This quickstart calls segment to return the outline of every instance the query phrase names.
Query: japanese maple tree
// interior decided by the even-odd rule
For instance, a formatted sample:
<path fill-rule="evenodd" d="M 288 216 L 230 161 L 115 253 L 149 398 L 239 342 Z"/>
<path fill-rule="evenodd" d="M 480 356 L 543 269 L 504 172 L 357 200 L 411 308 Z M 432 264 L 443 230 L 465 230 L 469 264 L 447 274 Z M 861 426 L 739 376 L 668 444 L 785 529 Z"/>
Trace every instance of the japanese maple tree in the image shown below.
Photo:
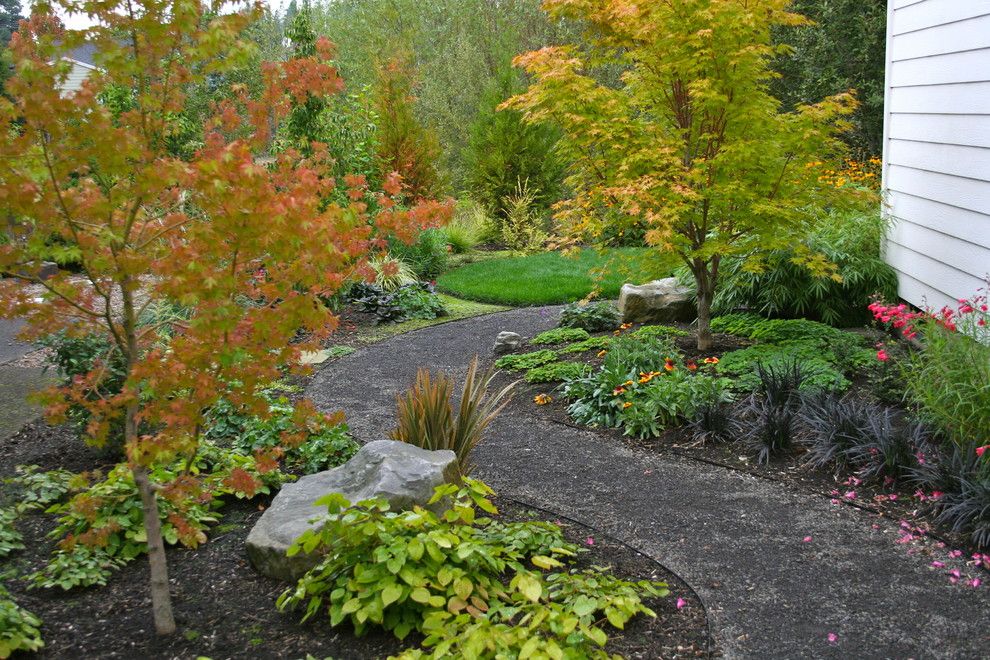
<path fill-rule="evenodd" d="M 444 221 L 449 206 L 431 201 L 403 210 L 392 201 L 401 192 L 398 176 L 390 177 L 373 216 L 368 213 L 364 181 L 355 176 L 346 181 L 350 202 L 343 206 L 326 202 L 333 182 L 324 145 L 311 144 L 305 156 L 293 149 L 263 160 L 272 131 L 296 102 L 340 92 L 343 83 L 329 60 L 330 44 L 321 38 L 307 56 L 263 65 L 264 91 L 251 97 L 243 86 L 231 89 L 204 128 L 205 145 L 188 161 L 169 155 L 166 145 L 190 84 L 222 80 L 223 70 L 247 61 L 252 46 L 240 35 L 261 9 L 218 0 L 211 5 L 177 0 L 59 0 L 63 9 L 86 13 L 97 25 L 84 31 L 64 31 L 48 5 L 41 2 L 11 41 L 16 69 L 0 102 L 0 204 L 13 223 L 0 252 L 0 314 L 27 318 L 29 335 L 99 333 L 109 338 L 123 362 L 127 380 L 120 394 L 92 397 L 106 371 L 101 367 L 48 394 L 49 411 L 56 420 L 73 404 L 89 411 L 88 440 L 103 442 L 113 421 L 124 425 L 126 457 L 142 499 L 150 565 L 155 628 L 162 634 L 175 630 L 157 499 L 196 487 L 191 475 L 183 475 L 180 483 L 152 483 L 148 472 L 155 464 L 191 458 L 198 450 L 205 411 L 222 397 L 256 414 L 268 414 L 259 392 L 334 329 L 335 317 L 318 301 L 364 270 L 365 256 L 382 246 L 388 234 L 410 241 L 415 231 Z M 70 68 L 60 55 L 86 41 L 97 46 L 97 66 L 77 92 L 62 91 Z M 65 245 L 60 256 L 78 262 L 81 272 L 41 279 L 42 257 L 51 253 L 51 237 Z M 145 311 L 163 300 L 187 307 L 189 320 L 168 328 L 142 319 Z M 255 477 L 237 469 L 229 476 L 239 490 L 251 493 Z M 129 97 L 113 109 L 102 101 L 112 89 Z M 193 534 L 182 541 L 192 546 L 200 540 Z M 313 409 L 300 405 L 300 417 Z"/>
<path fill-rule="evenodd" d="M 819 209 L 848 195 L 820 180 L 821 162 L 837 158 L 844 148 L 837 136 L 849 127 L 845 118 L 857 105 L 851 92 L 788 111 L 768 92 L 773 57 L 780 51 L 770 38 L 773 27 L 800 24 L 806 19 L 787 10 L 790 0 L 544 0 L 543 7 L 552 17 L 578 19 L 588 26 L 585 46 L 549 47 L 517 57 L 515 61 L 535 79 L 530 88 L 502 106 L 522 111 L 529 122 L 552 122 L 563 130 L 562 148 L 573 164 L 568 182 L 576 194 L 558 207 L 556 216 L 564 236 L 576 242 L 601 241 L 603 236 L 642 235 L 647 245 L 678 254 L 690 270 L 696 283 L 699 349 L 711 348 L 710 307 L 718 283 L 720 262 L 731 254 L 756 259 L 761 252 L 799 243 Z M 798 258 L 819 274 L 834 276 L 824 258 L 799 249 Z M 594 72 L 600 64 L 622 65 L 619 80 L 604 84 Z"/>

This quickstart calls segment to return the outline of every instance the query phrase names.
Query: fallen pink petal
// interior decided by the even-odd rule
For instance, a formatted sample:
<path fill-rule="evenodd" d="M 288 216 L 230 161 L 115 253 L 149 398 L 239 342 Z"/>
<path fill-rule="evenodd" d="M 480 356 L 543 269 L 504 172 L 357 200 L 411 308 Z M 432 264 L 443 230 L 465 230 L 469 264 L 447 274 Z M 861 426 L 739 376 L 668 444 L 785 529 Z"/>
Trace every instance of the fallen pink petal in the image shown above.
<path fill-rule="evenodd" d="M 678 598 L 676 602 L 676 606 L 678 610 L 682 609 L 686 604 L 686 601 L 682 598 Z"/>

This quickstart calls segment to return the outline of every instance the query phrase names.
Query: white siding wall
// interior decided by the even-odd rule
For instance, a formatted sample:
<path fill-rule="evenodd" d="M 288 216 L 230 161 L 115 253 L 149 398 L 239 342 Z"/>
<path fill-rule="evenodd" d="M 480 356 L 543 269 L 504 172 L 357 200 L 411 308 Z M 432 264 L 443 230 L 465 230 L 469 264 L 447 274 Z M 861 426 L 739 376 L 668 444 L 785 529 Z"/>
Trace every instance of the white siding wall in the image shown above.
<path fill-rule="evenodd" d="M 901 297 L 918 306 L 938 307 L 976 292 L 990 272 L 990 0 L 888 0 L 887 82 L 884 169 L 884 187 L 894 224 L 886 248 L 887 261 L 899 272 Z"/>
<path fill-rule="evenodd" d="M 78 91 L 89 74 L 92 68 L 78 62 L 72 61 L 72 68 L 62 87 L 62 92 L 63 96 L 71 92 Z"/>

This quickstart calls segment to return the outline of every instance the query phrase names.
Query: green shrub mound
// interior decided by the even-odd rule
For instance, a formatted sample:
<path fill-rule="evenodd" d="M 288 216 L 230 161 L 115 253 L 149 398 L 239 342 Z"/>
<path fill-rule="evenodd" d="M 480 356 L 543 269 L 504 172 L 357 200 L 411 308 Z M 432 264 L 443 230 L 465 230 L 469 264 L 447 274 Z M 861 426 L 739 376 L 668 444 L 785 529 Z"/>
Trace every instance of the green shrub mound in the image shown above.
<path fill-rule="evenodd" d="M 871 372 L 878 367 L 874 352 L 866 347 L 864 338 L 857 334 L 843 331 L 824 324 L 804 319 L 765 319 L 752 314 L 732 314 L 712 319 L 713 331 L 726 333 L 760 342 L 752 346 L 727 353 L 721 359 L 717 368 L 720 374 L 734 378 L 736 389 L 750 391 L 757 389 L 759 382 L 757 366 L 779 367 L 785 364 L 800 363 L 804 377 L 801 383 L 802 391 L 830 390 L 843 391 L 851 385 L 847 377 L 859 372 Z"/>
<path fill-rule="evenodd" d="M 528 370 L 525 376 L 526 383 L 543 383 L 567 381 L 584 376 L 591 370 L 590 366 L 579 363 L 562 361 L 548 364 Z"/>
<path fill-rule="evenodd" d="M 327 507 L 328 516 L 321 528 L 305 532 L 288 552 L 322 553 L 324 559 L 277 599 L 279 609 L 302 609 L 304 621 L 318 615 L 328 617 L 331 627 L 348 622 L 359 636 L 372 627 L 381 627 L 403 640 L 414 630 L 424 635 L 423 648 L 407 650 L 402 658 L 493 657 L 530 657 L 536 650 L 557 658 L 606 658 L 607 626 L 621 628 L 635 615 L 656 616 L 643 602 L 643 598 L 667 596 L 667 584 L 655 582 L 625 582 L 599 568 L 584 571 L 568 570 L 567 563 L 582 550 L 565 540 L 558 526 L 545 522 L 504 522 L 483 516 L 498 513 L 488 498 L 493 492 L 482 483 L 465 478 L 463 484 L 438 487 L 431 503 L 447 500 L 449 507 L 442 516 L 419 506 L 410 511 L 391 511 L 385 500 L 369 500 L 352 505 L 339 494 L 331 494 L 316 503 Z"/>
<path fill-rule="evenodd" d="M 582 353 L 590 351 L 596 351 L 607 350 L 611 345 L 613 341 L 613 337 L 607 336 L 599 336 L 597 337 L 592 337 L 583 341 L 574 343 L 557 350 L 558 355 L 565 355 Z"/>
<path fill-rule="evenodd" d="M 531 339 L 530 343 L 536 345 L 549 345 L 583 341 L 592 338 L 586 329 L 580 328 L 558 328 L 540 333 Z"/>
<path fill-rule="evenodd" d="M 687 337 L 692 336 L 690 332 L 681 329 L 674 326 L 660 325 L 645 325 L 632 332 L 632 336 L 641 338 L 652 337 Z"/>
<path fill-rule="evenodd" d="M 496 368 L 514 371 L 518 371 L 527 370 L 542 366 L 557 361 L 557 355 L 553 350 L 547 349 L 543 349 L 534 352 L 519 354 L 506 355 L 496 360 L 495 364 Z"/>
<path fill-rule="evenodd" d="M 738 257 L 725 259 L 720 270 L 720 285 L 713 302 L 713 311 L 718 315 L 740 308 L 749 308 L 767 316 L 808 317 L 836 326 L 860 324 L 867 319 L 866 307 L 872 298 L 878 295 L 887 299 L 895 299 L 897 295 L 896 272 L 883 260 L 881 245 L 888 223 L 880 214 L 833 213 L 825 218 L 808 238 L 806 245 L 814 253 L 823 255 L 828 262 L 835 265 L 838 278 L 813 276 L 807 268 L 795 262 L 796 252 L 792 250 L 775 250 L 764 256 L 760 263 L 755 264 Z"/>
<path fill-rule="evenodd" d="M 621 317 L 615 306 L 605 300 L 586 304 L 574 303 L 564 308 L 560 314 L 559 327 L 564 328 L 580 328 L 590 332 L 612 331 L 620 326 Z"/>

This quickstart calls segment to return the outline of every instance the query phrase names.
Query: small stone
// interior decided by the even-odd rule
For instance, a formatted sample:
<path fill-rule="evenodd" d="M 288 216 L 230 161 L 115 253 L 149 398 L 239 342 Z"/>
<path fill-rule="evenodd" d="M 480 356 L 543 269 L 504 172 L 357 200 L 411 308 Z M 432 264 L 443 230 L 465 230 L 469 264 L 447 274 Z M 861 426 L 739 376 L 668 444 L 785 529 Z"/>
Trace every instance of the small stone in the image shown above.
<path fill-rule="evenodd" d="M 501 331 L 497 336 L 493 348 L 494 355 L 501 355 L 509 353 L 519 349 L 523 343 L 523 337 L 517 333 L 505 331 Z"/>
<path fill-rule="evenodd" d="M 399 441 L 381 440 L 364 445 L 354 457 L 342 466 L 300 478 L 297 482 L 284 485 L 252 529 L 246 541 L 247 555 L 255 569 L 267 576 L 287 581 L 295 581 L 319 562 L 319 555 L 300 553 L 288 558 L 286 552 L 295 540 L 306 530 L 319 527 L 325 514 L 325 508 L 314 506 L 316 500 L 330 493 L 340 493 L 352 503 L 374 498 L 385 498 L 394 510 L 408 510 L 417 505 L 426 507 L 437 486 L 451 482 L 457 477 L 456 455 L 450 450 L 429 451 Z"/>
<path fill-rule="evenodd" d="M 668 323 L 681 321 L 688 322 L 696 319 L 696 307 L 692 300 L 692 292 L 690 288 L 681 284 L 677 279 L 672 277 L 647 283 L 642 285 L 624 284 L 621 289 L 618 306 L 624 322 L 631 323 Z"/>
<path fill-rule="evenodd" d="M 320 351 L 310 352 L 302 352 L 300 356 L 300 364 L 305 365 L 317 365 L 322 364 L 328 360 L 331 356 L 330 350 L 321 350 Z"/>

